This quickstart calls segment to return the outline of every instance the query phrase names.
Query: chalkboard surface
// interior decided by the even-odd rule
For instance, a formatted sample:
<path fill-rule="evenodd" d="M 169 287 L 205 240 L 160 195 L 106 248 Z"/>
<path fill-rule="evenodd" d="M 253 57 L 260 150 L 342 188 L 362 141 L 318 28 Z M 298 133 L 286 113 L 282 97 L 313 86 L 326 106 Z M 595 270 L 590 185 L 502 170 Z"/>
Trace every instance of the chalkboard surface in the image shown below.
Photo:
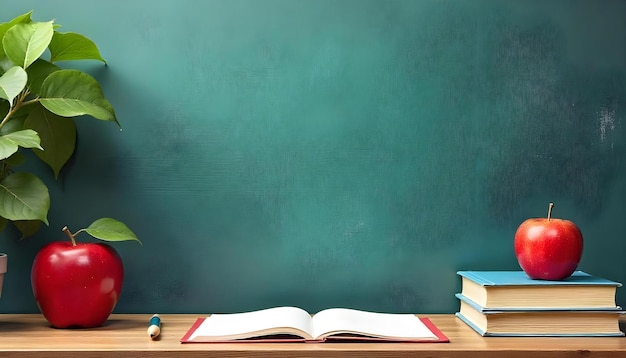
<path fill-rule="evenodd" d="M 19 242 L 14 232 L 3 232 L 1 248 L 10 258 L 0 305 L 0 312 L 38 312 L 30 287 L 30 265 L 38 249 L 52 240 L 65 240 L 60 228 L 80 229 L 103 215 L 127 222 L 144 243 L 116 243 L 126 268 L 124 288 L 116 312 L 231 312 L 291 304 L 312 311 L 334 306 L 397 312 L 451 313 L 459 309 L 454 293 L 461 289 L 456 270 L 519 270 L 513 251 L 513 234 L 523 219 L 546 215 L 549 201 L 555 202 L 554 217 L 565 217 L 579 224 L 586 240 L 580 270 L 626 283 L 626 141 L 626 1 L 501 1 L 425 0 L 421 1 L 317 0 L 111 0 L 2 1 L 2 22 L 33 9 L 35 21 L 56 20 L 64 31 L 81 33 L 96 41 L 109 66 L 89 62 L 79 65 L 101 81 L 124 129 L 87 118 L 78 120 L 79 142 L 75 158 L 56 182 L 45 167 L 39 173 L 50 185 L 52 201 L 49 223 L 37 236 Z M 626 307 L 626 289 L 619 289 L 617 302 Z"/>

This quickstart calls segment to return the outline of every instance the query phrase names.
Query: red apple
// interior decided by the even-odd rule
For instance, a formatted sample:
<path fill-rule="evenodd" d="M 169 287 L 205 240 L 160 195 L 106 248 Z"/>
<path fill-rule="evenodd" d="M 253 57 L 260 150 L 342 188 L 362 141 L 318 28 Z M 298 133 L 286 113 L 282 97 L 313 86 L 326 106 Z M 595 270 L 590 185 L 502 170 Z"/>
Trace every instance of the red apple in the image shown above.
<path fill-rule="evenodd" d="M 86 228 L 73 233 L 65 226 L 62 231 L 70 238 L 70 242 L 53 242 L 43 247 L 34 259 L 31 275 L 31 282 L 34 295 L 38 305 L 45 318 L 56 328 L 80 327 L 88 328 L 102 325 L 112 312 L 119 299 L 123 281 L 124 272 L 121 258 L 115 249 L 105 243 L 77 243 L 75 238 L 78 233 L 85 232 L 98 239 L 106 241 L 124 241 L 133 240 L 142 243 L 137 237 L 123 222 L 110 218 L 99 218 Z"/>
<path fill-rule="evenodd" d="M 123 268 L 122 261 L 117 251 L 107 244 L 101 243 L 52 242 L 43 247 L 34 259 L 31 275 L 32 289 L 39 308 L 51 325 L 58 328 L 77 327 L 87 328 L 100 326 L 104 323 L 112 312 L 119 298 L 123 281 Z"/>
<path fill-rule="evenodd" d="M 581 259 L 583 248 L 583 236 L 577 225 L 568 220 L 551 218 L 552 209 L 554 204 L 550 202 L 547 218 L 532 218 L 525 221 L 517 228 L 514 238 L 515 255 L 522 270 L 532 279 L 555 280 L 562 280 L 570 276 L 576 269 Z"/>

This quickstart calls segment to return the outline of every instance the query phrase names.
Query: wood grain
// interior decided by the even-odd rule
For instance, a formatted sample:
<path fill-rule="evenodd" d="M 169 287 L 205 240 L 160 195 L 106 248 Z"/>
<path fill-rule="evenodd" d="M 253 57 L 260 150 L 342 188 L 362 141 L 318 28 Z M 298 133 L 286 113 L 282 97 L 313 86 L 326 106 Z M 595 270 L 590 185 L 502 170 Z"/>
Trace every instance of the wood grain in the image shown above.
<path fill-rule="evenodd" d="M 149 338 L 146 332 L 150 315 L 140 314 L 113 314 L 105 326 L 93 329 L 52 329 L 42 316 L 37 314 L 0 314 L 0 357 L 162 357 L 292 357 L 296 356 L 319 357 L 470 357 L 601 357 L 607 358 L 626 356 L 626 339 L 622 337 L 600 338 L 485 338 L 478 335 L 452 315 L 427 315 L 450 339 L 451 343 L 421 344 L 399 343 L 328 343 L 324 344 L 296 343 L 267 344 L 263 343 L 195 344 L 180 344 L 180 339 L 198 315 L 180 314 L 162 314 L 162 332 L 160 338 L 154 341 Z"/>

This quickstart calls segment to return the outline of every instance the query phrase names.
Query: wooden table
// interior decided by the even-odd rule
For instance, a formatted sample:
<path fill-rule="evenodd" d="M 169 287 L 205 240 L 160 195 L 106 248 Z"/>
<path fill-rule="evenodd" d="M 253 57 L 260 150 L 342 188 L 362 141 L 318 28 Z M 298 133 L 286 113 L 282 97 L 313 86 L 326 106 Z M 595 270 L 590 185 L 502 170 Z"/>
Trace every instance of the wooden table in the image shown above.
<path fill-rule="evenodd" d="M 150 314 L 114 314 L 103 327 L 92 329 L 52 329 L 40 314 L 0 314 L 0 357 L 216 357 L 292 357 L 296 356 L 319 357 L 511 357 L 604 357 L 626 357 L 626 337 L 598 338 L 483 338 L 452 315 L 425 315 L 451 339 L 450 343 L 283 343 L 180 344 L 179 340 L 199 315 L 162 314 L 162 331 L 160 339 L 152 341 L 146 332 Z"/>

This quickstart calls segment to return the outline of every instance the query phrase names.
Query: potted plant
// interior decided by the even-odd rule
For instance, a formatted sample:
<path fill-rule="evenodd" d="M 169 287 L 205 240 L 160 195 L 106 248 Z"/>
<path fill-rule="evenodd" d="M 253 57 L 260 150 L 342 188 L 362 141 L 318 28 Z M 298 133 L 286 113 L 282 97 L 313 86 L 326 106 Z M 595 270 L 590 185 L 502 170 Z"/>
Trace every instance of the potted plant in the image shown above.
<path fill-rule="evenodd" d="M 18 170 L 19 166 L 26 161 L 23 150 L 32 150 L 41 161 L 51 168 L 56 178 L 74 152 L 76 144 L 76 127 L 73 118 L 84 115 L 119 125 L 113 106 L 105 97 L 98 81 L 87 73 L 76 69 L 61 68 L 57 63 L 66 61 L 93 60 L 106 64 L 94 42 L 79 33 L 59 31 L 60 26 L 51 21 L 37 22 L 31 19 L 32 11 L 0 24 L 0 233 L 11 223 L 21 232 L 22 237 L 32 236 L 38 231 L 42 223 L 48 225 L 47 217 L 50 206 L 50 198 L 47 185 L 33 173 Z M 113 219 L 106 218 L 97 221 L 85 230 L 99 239 L 117 241 L 138 239 L 124 224 Z M 3 254 L 0 258 L 0 275 L 2 275 L 3 260 L 7 257 Z"/>
<path fill-rule="evenodd" d="M 33 150 L 37 157 L 52 169 L 56 178 L 74 151 L 76 142 L 76 128 L 72 118 L 81 115 L 88 115 L 97 119 L 118 123 L 113 107 L 105 98 L 98 82 L 91 76 L 81 71 L 72 69 L 61 69 L 56 62 L 72 60 L 94 60 L 106 63 L 93 42 L 85 37 L 76 33 L 61 33 L 53 22 L 33 22 L 30 12 L 0 25 L 0 153 L 0 228 L 4 229 L 10 220 L 26 237 L 35 233 L 42 222 L 48 225 L 47 216 L 50 205 L 50 199 L 47 187 L 38 177 L 31 173 L 16 171 L 16 167 L 23 163 L 25 158 L 21 152 L 22 148 Z M 44 55 L 50 55 L 45 60 Z"/>

